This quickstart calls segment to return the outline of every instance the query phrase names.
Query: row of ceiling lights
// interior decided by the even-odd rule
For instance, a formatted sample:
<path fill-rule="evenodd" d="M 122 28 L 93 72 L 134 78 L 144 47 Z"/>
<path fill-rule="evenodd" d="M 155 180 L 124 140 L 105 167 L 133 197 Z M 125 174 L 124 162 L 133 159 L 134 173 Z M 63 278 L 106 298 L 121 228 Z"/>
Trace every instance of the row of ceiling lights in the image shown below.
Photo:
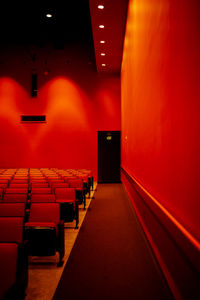
<path fill-rule="evenodd" d="M 97 5 L 98 9 L 103 10 L 104 9 L 104 5 L 98 5 L 98 7 Z M 52 16 L 52 14 L 48 13 L 46 15 L 47 18 L 51 18 Z M 105 44 L 105 40 L 100 40 L 100 44 Z M 100 24 L 102 25 L 99 25 L 99 28 L 102 29 L 104 28 L 104 25 Z M 102 67 L 106 67 L 106 64 L 104 63 L 101 64 Z M 105 53 L 101 52 L 103 53 L 100 53 L 101 56 L 105 56 Z"/>
<path fill-rule="evenodd" d="M 98 9 L 103 10 L 104 9 L 104 5 L 98 5 L 98 7 L 97 5 Z M 100 44 L 105 44 L 105 40 L 100 40 Z M 102 25 L 99 25 L 99 28 L 102 29 L 104 28 L 104 25 L 100 24 Z M 99 54 L 102 56 L 104 56 L 107 55 L 103 52 Z M 102 67 L 106 67 L 106 64 L 104 63 L 101 64 Z"/>

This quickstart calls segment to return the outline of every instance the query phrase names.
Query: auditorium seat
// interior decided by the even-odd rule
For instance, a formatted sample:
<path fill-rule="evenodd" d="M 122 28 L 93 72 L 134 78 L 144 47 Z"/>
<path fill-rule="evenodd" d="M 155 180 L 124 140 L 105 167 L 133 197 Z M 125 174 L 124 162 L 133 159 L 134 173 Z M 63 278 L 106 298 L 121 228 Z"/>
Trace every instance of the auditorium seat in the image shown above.
<path fill-rule="evenodd" d="M 33 187 L 31 190 L 31 194 L 51 194 L 51 188 L 47 187 L 49 188 L 44 187 L 40 188 Z"/>
<path fill-rule="evenodd" d="M 31 203 L 36 203 L 34 202 L 42 203 L 46 202 L 47 203 L 55 203 L 55 194 L 33 194 L 31 197 Z"/>
<path fill-rule="evenodd" d="M 53 193 L 55 193 L 55 189 L 58 188 L 68 188 L 69 187 L 69 183 L 65 182 L 54 182 L 51 184 L 52 192 Z"/>
<path fill-rule="evenodd" d="M 79 218 L 79 213 L 78 200 L 76 200 L 75 189 L 73 188 L 55 188 L 56 202 L 60 204 L 60 209 L 61 219 L 65 221 L 63 222 L 73 222 L 73 220 L 76 220 L 76 228 L 78 228 Z"/>
<path fill-rule="evenodd" d="M 21 183 L 16 183 L 16 180 L 14 184 L 12 180 L 9 185 L 9 188 L 27 188 L 27 190 L 29 186 L 28 183 L 23 183 L 19 182 Z"/>
<path fill-rule="evenodd" d="M 63 261 L 64 253 L 64 222 L 60 218 L 60 208 L 58 203 L 33 203 L 31 204 L 29 220 L 25 224 L 25 237 L 29 242 L 29 255 L 34 256 L 51 256 L 55 255 L 57 250 L 59 253 L 59 261 L 58 265 L 62 265 Z"/>
<path fill-rule="evenodd" d="M 10 187 L 6 188 L 5 194 L 28 194 L 28 188 L 8 188 Z"/>
<path fill-rule="evenodd" d="M 25 217 L 25 204 L 23 203 L 0 203 L 0 217 Z"/>
<path fill-rule="evenodd" d="M 28 183 L 28 177 L 27 179 L 23 178 L 14 178 L 10 180 L 10 183 L 15 184 L 24 184 Z"/>
<path fill-rule="evenodd" d="M 28 261 L 27 242 L 23 242 L 23 233 L 24 223 L 22 217 L 0 217 L 0 274 L 1 281 L 0 282 L 0 299 L 25 299 L 25 291 L 27 286 L 28 280 Z"/>
<path fill-rule="evenodd" d="M 80 173 L 76 175 L 78 176 L 77 177 L 83 181 L 84 188 L 86 192 L 90 197 L 90 189 L 89 178 L 88 174 Z"/>
<path fill-rule="evenodd" d="M 22 194 L 18 193 L 19 194 L 14 194 L 10 193 L 12 194 L 7 193 L 9 194 L 4 194 L 3 198 L 3 202 L 7 202 L 5 203 L 12 202 L 17 202 L 21 203 L 21 202 L 26 204 L 27 202 L 27 195 L 26 193 Z"/>
<path fill-rule="evenodd" d="M 76 193 L 76 199 L 80 200 L 79 201 L 79 205 L 80 204 L 84 203 L 84 210 L 86 206 L 86 199 L 85 192 L 83 184 L 83 181 L 80 179 L 70 179 L 69 181 L 68 179 L 69 186 L 70 188 L 74 188 Z"/>
<path fill-rule="evenodd" d="M 30 182 L 30 186 L 31 190 L 33 188 L 48 188 L 49 186 L 48 182 L 43 181 L 39 181 L 39 179 L 37 182 L 35 181 Z"/>
<path fill-rule="evenodd" d="M 1 179 L 0 177 L 0 184 L 4 184 L 8 185 L 9 180 L 7 179 Z"/>

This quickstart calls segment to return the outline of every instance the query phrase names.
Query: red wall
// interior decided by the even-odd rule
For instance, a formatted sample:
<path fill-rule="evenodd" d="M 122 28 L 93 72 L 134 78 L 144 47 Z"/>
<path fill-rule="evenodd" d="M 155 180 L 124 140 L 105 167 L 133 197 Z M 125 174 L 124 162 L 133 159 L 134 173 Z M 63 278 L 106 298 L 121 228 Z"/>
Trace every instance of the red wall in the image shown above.
<path fill-rule="evenodd" d="M 198 0 L 130 0 L 129 6 L 121 75 L 122 79 L 122 167 L 146 189 L 195 237 L 200 241 L 200 204 L 199 200 L 200 190 L 200 141 L 199 137 L 200 127 L 199 117 L 200 107 L 200 36 L 199 32 L 200 24 L 200 5 Z"/>
<path fill-rule="evenodd" d="M 2 50 L 1 56 L 0 85 L 0 167 L 47 167 L 70 168 L 88 168 L 93 170 L 96 176 L 97 170 L 97 130 L 120 130 L 120 78 L 115 76 L 101 76 L 97 74 L 92 64 L 87 62 L 86 55 L 83 48 L 83 53 L 78 55 L 74 49 L 68 50 L 68 52 L 60 50 L 51 52 L 38 49 L 30 49 L 30 53 L 20 48 L 12 49 Z M 27 124 L 20 123 L 20 114 L 46 114 L 47 123 L 35 124 L 31 123 Z M 38 73 L 38 98 L 31 98 L 31 71 Z M 37 54 L 37 61 L 32 61 L 30 54 L 34 50 Z M 49 69 L 49 75 L 44 75 L 45 69 Z M 46 62 L 48 56 L 48 66 Z"/>

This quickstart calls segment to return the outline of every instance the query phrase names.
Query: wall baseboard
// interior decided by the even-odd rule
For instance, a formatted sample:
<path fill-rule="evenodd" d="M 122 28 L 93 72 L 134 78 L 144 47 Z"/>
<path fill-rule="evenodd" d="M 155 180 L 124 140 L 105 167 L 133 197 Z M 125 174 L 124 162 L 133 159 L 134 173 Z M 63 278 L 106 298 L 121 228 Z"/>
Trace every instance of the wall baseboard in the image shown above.
<path fill-rule="evenodd" d="M 130 176 L 123 167 L 121 170 L 121 175 L 122 181 L 129 195 L 130 199 L 149 242 L 154 252 L 158 262 L 171 289 L 175 299 L 193 300 L 200 299 L 200 244 L 174 217 L 134 178 Z"/>

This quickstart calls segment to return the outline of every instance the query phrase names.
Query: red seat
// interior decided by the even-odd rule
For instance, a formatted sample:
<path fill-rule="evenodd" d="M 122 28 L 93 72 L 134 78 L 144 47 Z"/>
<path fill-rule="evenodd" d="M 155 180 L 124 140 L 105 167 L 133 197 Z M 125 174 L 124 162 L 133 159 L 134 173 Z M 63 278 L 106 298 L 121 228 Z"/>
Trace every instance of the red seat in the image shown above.
<path fill-rule="evenodd" d="M 75 189 L 73 188 L 55 188 L 56 200 L 56 201 L 60 199 L 71 200 L 72 200 L 74 203 L 76 198 L 75 195 Z"/>
<path fill-rule="evenodd" d="M 52 188 L 52 193 L 55 193 L 55 189 L 58 188 L 68 188 L 69 187 L 69 183 L 65 182 L 59 182 L 61 183 L 57 182 L 53 182 L 51 186 Z"/>
<path fill-rule="evenodd" d="M 31 198 L 31 203 L 38 202 L 42 203 L 45 202 L 49 203 L 50 202 L 55 203 L 55 194 L 33 194 Z"/>
<path fill-rule="evenodd" d="M 31 189 L 31 194 L 51 194 L 51 188 L 35 188 L 37 187 Z"/>
<path fill-rule="evenodd" d="M 1 264 L 0 273 L 1 282 L 0 287 L 0 299 L 22 299 L 25 294 L 25 290 L 27 286 L 28 278 L 28 260 L 27 243 L 23 243 L 23 233 L 24 223 L 22 217 L 0 217 L 0 266 Z"/>
<path fill-rule="evenodd" d="M 59 203 L 60 203 L 60 207 L 61 219 L 65 221 L 66 222 L 72 222 L 75 218 L 76 222 L 76 228 L 78 227 L 79 217 L 79 212 L 78 203 L 78 199 L 76 202 L 75 189 L 73 188 L 55 188 L 56 202 Z"/>
<path fill-rule="evenodd" d="M 5 193 L 8 194 L 28 194 L 28 188 L 8 188 L 10 187 L 6 188 L 6 189 Z"/>
<path fill-rule="evenodd" d="M 39 178 L 30 178 L 30 182 L 31 184 L 34 183 L 47 183 L 47 180 L 45 178 L 41 178 L 37 177 Z"/>
<path fill-rule="evenodd" d="M 0 184 L 8 184 L 9 180 L 7 179 L 0 179 Z"/>
<path fill-rule="evenodd" d="M 85 210 L 86 203 L 86 199 L 84 187 L 83 182 L 81 179 L 72 179 L 68 180 L 68 182 L 70 187 L 75 189 L 76 193 L 76 197 L 79 201 L 79 205 L 80 204 L 84 203 L 84 208 Z"/>
<path fill-rule="evenodd" d="M 22 243 L 23 239 L 23 231 L 24 221 L 23 217 L 0 217 L 0 242 L 11 242 Z"/>
<path fill-rule="evenodd" d="M 64 179 L 59 179 L 61 178 L 57 179 L 48 179 L 48 181 L 50 184 L 57 183 L 64 183 L 65 182 Z"/>
<path fill-rule="evenodd" d="M 31 188 L 48 188 L 49 186 L 48 182 L 43 181 L 39 182 L 41 181 L 35 182 L 35 181 L 30 184 Z"/>
<path fill-rule="evenodd" d="M 75 176 L 70 175 L 68 176 L 63 176 L 64 181 L 67 182 L 70 180 L 73 180 L 78 178 Z"/>
<path fill-rule="evenodd" d="M 24 217 L 25 215 L 25 204 L 23 203 L 0 203 L 0 217 Z"/>
<path fill-rule="evenodd" d="M 28 179 L 24 178 L 18 178 L 20 179 L 16 178 L 13 178 L 10 182 L 10 183 L 17 184 L 21 184 L 28 183 Z"/>
<path fill-rule="evenodd" d="M 28 190 L 28 185 L 29 187 L 28 183 L 14 183 L 11 181 L 9 185 L 9 188 L 27 188 Z"/>
<path fill-rule="evenodd" d="M 10 193 L 12 194 L 4 194 L 3 198 L 3 202 L 13 202 L 26 203 L 27 201 L 27 194 L 14 194 Z"/>
<path fill-rule="evenodd" d="M 59 204 L 55 203 L 32 203 L 31 205 L 30 212 L 29 221 L 25 223 L 25 238 L 28 239 L 30 244 L 29 249 L 29 254 L 36 256 L 48 256 L 55 255 L 56 251 L 58 251 L 60 255 L 59 264 L 61 264 L 64 256 L 64 222 L 60 220 L 60 209 Z"/>

